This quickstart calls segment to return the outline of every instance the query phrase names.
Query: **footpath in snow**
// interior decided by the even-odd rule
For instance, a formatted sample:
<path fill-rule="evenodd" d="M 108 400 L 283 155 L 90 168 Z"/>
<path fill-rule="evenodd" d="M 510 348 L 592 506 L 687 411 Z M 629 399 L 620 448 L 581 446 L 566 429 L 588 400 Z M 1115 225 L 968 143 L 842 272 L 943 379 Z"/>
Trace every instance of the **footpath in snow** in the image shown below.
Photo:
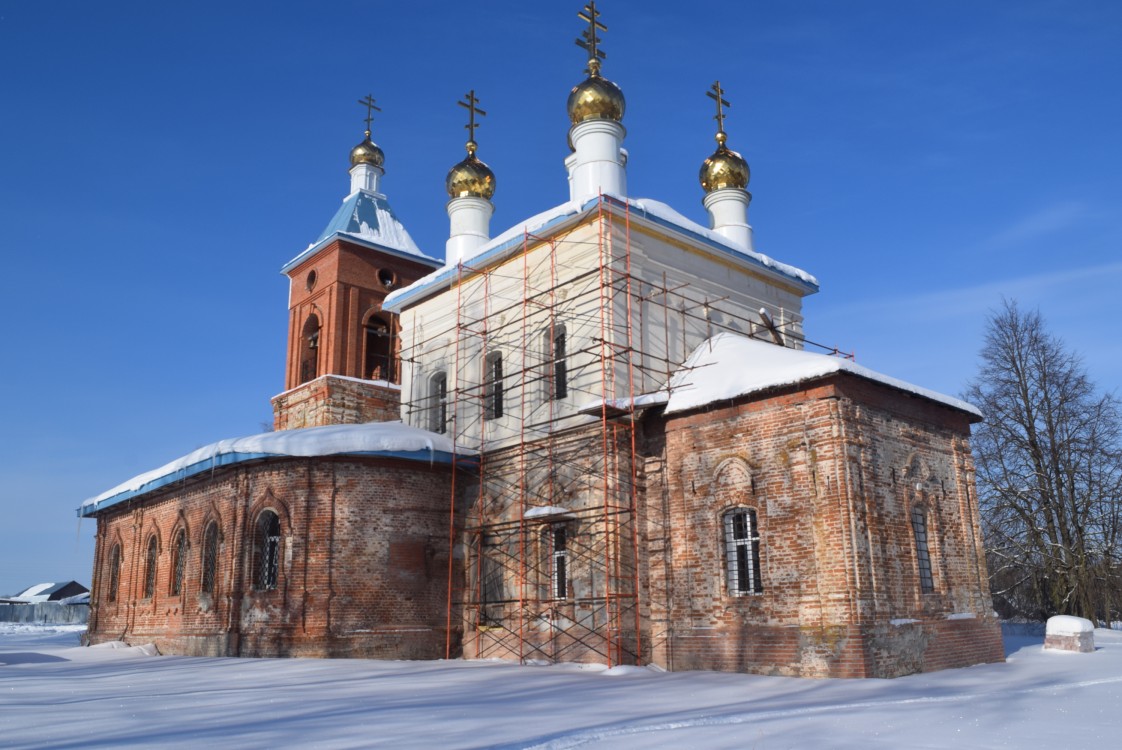
<path fill-rule="evenodd" d="M 1042 651 L 1043 636 L 1006 636 L 1008 662 L 887 680 L 813 680 L 704 672 L 664 673 L 633 667 L 523 666 L 495 662 L 197 658 L 154 655 L 154 649 L 110 644 L 78 648 L 76 626 L 0 626 L 0 746 L 7 748 L 271 748 L 737 748 L 943 748 L 1114 747 L 1118 741 L 1122 700 L 1122 633 L 1096 629 L 1094 654 Z"/>

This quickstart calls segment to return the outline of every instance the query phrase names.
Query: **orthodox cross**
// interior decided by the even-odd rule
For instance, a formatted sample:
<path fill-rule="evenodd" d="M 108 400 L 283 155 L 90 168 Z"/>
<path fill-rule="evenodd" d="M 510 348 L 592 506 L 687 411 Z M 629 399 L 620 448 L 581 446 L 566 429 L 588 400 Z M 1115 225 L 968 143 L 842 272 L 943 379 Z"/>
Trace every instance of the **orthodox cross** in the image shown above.
<path fill-rule="evenodd" d="M 474 133 L 477 126 L 475 118 L 477 114 L 481 116 L 486 116 L 486 112 L 476 106 L 479 102 L 473 89 L 466 94 L 463 101 L 457 101 L 458 105 L 465 108 L 469 111 L 469 123 L 463 127 L 469 130 L 469 140 L 467 146 L 469 154 L 474 154 L 477 145 L 474 138 Z"/>
<path fill-rule="evenodd" d="M 707 96 L 715 100 L 717 113 L 715 117 L 718 123 L 718 132 L 724 133 L 723 122 L 724 124 L 724 116 L 722 106 L 726 107 L 731 106 L 729 102 L 723 98 L 725 93 L 721 87 L 719 81 L 715 81 L 712 86 L 710 91 L 707 92 Z"/>
<path fill-rule="evenodd" d="M 369 137 L 371 133 L 372 111 L 377 111 L 381 112 L 381 109 L 375 105 L 375 101 L 370 93 L 363 99 L 358 100 L 358 103 L 365 106 L 367 110 L 367 115 L 365 119 L 366 127 L 366 135 Z"/>
<path fill-rule="evenodd" d="M 590 0 L 582 11 L 578 12 L 578 17 L 589 24 L 589 28 L 583 31 L 581 37 L 575 40 L 576 44 L 586 50 L 589 56 L 589 66 L 587 72 L 591 74 L 597 74 L 600 65 L 599 61 L 606 58 L 606 54 L 597 48 L 600 41 L 597 35 L 597 30 L 604 31 L 608 30 L 606 26 L 598 20 L 600 13 L 595 6 L 595 0 Z"/>

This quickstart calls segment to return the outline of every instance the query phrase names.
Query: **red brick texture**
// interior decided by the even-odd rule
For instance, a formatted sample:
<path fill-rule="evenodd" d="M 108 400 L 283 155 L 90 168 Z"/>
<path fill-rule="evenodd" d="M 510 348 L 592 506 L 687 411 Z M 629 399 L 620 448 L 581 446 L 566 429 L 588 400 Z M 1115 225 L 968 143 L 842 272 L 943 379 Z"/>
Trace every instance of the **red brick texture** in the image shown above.
<path fill-rule="evenodd" d="M 445 657 L 449 544 L 449 470 L 425 463 L 361 456 L 357 458 L 271 459 L 223 469 L 110 508 L 99 514 L 89 638 L 92 643 L 121 639 L 131 642 L 154 642 L 164 653 L 259 656 L 342 656 L 431 659 Z M 256 520 L 267 509 L 280 517 L 281 538 L 276 589 L 255 591 L 253 542 Z M 214 521 L 220 530 L 214 593 L 202 592 L 202 561 L 205 530 Z M 188 543 L 181 594 L 172 595 L 173 540 L 180 529 L 185 530 Z M 145 597 L 146 549 L 154 535 L 158 549 L 154 595 Z M 119 545 L 121 551 L 117 590 L 110 593 L 112 548 Z"/>
<path fill-rule="evenodd" d="M 393 421 L 400 418 L 400 388 L 389 384 L 329 375 L 324 375 L 272 398 L 275 431 L 336 424 L 355 424 L 379 421 Z"/>
<path fill-rule="evenodd" d="M 992 612 L 975 496 L 967 414 L 847 374 L 818 383 L 670 418 L 665 429 L 665 469 L 656 460 L 647 476 L 645 543 L 650 552 L 665 548 L 665 559 L 651 558 L 648 582 L 652 621 L 651 659 L 673 669 L 709 669 L 809 676 L 886 677 L 1003 659 L 1000 628 Z M 729 595 L 721 515 L 736 507 L 755 509 L 760 529 L 761 593 Z M 918 506 L 926 518 L 933 587 L 923 591 L 912 514 Z"/>

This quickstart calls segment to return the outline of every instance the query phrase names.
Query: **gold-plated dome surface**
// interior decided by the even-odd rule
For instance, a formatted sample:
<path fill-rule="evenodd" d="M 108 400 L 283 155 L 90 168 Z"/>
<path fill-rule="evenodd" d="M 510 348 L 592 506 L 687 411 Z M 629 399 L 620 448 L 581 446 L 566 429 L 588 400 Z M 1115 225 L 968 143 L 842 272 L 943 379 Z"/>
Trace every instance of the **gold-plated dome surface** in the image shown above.
<path fill-rule="evenodd" d="M 725 144 L 725 136 L 724 132 L 719 132 L 717 138 L 719 146 L 717 150 L 703 162 L 698 176 L 702 187 L 707 193 L 716 190 L 726 188 L 734 188 L 745 189 L 750 181 L 750 169 L 745 159 L 738 153 L 727 148 Z"/>
<path fill-rule="evenodd" d="M 621 122 L 623 118 L 626 104 L 622 90 L 613 82 L 593 73 L 583 82 L 572 89 L 567 101 L 567 109 L 571 121 L 574 125 L 587 120 L 606 119 Z"/>
<path fill-rule="evenodd" d="M 496 183 L 494 174 L 490 168 L 475 155 L 472 142 L 469 146 L 469 153 L 467 157 L 453 167 L 449 172 L 446 179 L 446 189 L 450 198 L 467 197 L 478 197 L 490 200 L 494 195 Z"/>
<path fill-rule="evenodd" d="M 367 164 L 378 167 L 383 167 L 384 161 L 384 154 L 381 148 L 371 141 L 369 131 L 367 131 L 364 140 L 352 149 L 350 155 L 350 162 L 352 167 L 356 166 L 361 163 Z"/>

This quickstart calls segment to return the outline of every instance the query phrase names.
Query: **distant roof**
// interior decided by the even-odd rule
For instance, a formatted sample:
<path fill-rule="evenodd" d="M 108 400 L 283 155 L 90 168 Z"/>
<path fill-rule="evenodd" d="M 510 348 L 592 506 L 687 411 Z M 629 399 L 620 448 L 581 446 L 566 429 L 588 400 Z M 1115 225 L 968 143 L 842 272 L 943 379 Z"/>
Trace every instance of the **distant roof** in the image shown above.
<path fill-rule="evenodd" d="M 740 247 L 719 233 L 693 222 L 664 203 L 654 200 L 605 195 L 601 197 L 608 206 L 629 207 L 633 218 L 643 219 L 690 238 L 717 252 L 785 278 L 808 294 L 818 292 L 818 280 L 812 275 L 793 266 L 779 262 L 763 254 Z M 582 204 L 569 201 L 520 222 L 489 241 L 461 262 L 474 267 L 481 267 L 518 249 L 527 233 L 542 236 L 575 222 L 578 218 L 591 212 L 601 198 L 594 198 Z M 410 285 L 392 292 L 384 301 L 384 308 L 398 313 L 407 303 L 427 296 L 450 284 L 457 274 L 457 260 L 450 258 L 442 267 Z"/>
<path fill-rule="evenodd" d="M 454 455 L 475 454 L 471 451 L 456 447 L 449 437 L 398 422 L 375 422 L 363 424 L 326 426 L 270 432 L 246 437 L 223 440 L 204 447 L 156 469 L 139 475 L 84 502 L 78 510 L 78 516 L 87 517 L 115 504 L 153 491 L 176 481 L 223 466 L 267 458 L 348 455 L 365 455 L 391 457 L 435 463 L 451 463 Z"/>
<path fill-rule="evenodd" d="M 384 195 L 363 190 L 358 190 L 347 197 L 327 226 L 308 248 L 283 266 L 282 272 L 286 272 L 297 265 L 336 237 L 340 237 L 426 263 L 437 267 L 443 262 L 424 254 L 414 242 L 406 229 L 397 218 Z"/>
<path fill-rule="evenodd" d="M 798 384 L 837 373 L 848 373 L 935 401 L 978 417 L 983 416 L 977 408 L 966 402 L 880 373 L 840 357 L 793 349 L 731 333 L 721 333 L 702 343 L 669 380 L 669 394 L 665 414 L 688 411 L 717 401 L 727 400 L 778 387 Z"/>
<path fill-rule="evenodd" d="M 6 597 L 5 601 L 11 602 L 30 603 L 54 601 L 82 595 L 88 592 L 87 588 L 73 580 L 59 583 L 41 583 L 30 587 L 11 597 Z"/>

